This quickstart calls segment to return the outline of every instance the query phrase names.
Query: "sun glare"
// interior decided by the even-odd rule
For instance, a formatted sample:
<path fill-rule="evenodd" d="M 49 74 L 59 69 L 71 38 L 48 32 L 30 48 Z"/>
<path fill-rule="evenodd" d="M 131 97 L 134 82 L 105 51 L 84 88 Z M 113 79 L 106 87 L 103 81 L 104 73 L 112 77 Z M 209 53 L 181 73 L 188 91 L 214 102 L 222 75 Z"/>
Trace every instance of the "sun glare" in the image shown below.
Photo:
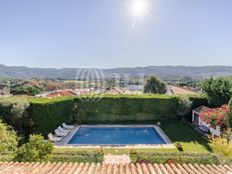
<path fill-rule="evenodd" d="M 149 11 L 149 4 L 148 0 L 131 0 L 129 6 L 129 12 L 132 16 L 136 18 L 140 18 L 146 15 Z"/>

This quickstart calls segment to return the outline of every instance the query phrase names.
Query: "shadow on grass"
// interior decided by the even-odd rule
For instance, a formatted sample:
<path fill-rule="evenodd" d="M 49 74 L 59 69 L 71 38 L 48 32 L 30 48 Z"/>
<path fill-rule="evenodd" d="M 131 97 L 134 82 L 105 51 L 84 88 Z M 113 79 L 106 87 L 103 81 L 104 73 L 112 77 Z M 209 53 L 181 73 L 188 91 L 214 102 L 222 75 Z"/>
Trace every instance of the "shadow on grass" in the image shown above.
<path fill-rule="evenodd" d="M 174 143 L 181 142 L 179 143 L 184 143 L 185 147 L 189 152 L 194 151 L 204 151 L 203 149 L 205 149 L 205 151 L 211 152 L 212 152 L 212 148 L 210 147 L 210 143 L 207 139 L 203 138 L 201 134 L 194 130 L 194 128 L 183 121 L 171 120 L 169 121 L 162 122 L 162 123 L 161 127 L 166 134 L 171 140 Z"/>

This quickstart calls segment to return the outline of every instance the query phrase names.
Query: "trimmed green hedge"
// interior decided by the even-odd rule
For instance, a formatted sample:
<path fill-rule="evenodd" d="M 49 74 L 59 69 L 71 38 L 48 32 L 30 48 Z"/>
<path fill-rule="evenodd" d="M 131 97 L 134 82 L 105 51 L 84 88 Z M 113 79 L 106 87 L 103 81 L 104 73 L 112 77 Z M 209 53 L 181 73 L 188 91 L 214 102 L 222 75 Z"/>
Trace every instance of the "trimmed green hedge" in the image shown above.
<path fill-rule="evenodd" d="M 60 98 L 48 99 L 38 98 L 34 98 L 30 100 L 30 102 L 29 115 L 33 121 L 36 131 L 45 135 L 46 135 L 50 132 L 54 131 L 57 127 L 57 126 L 62 124 L 64 122 L 70 122 L 73 120 L 73 116 L 74 112 L 73 111 L 74 103 L 73 98 Z"/>
<path fill-rule="evenodd" d="M 85 150 L 81 150 L 74 148 L 62 149 L 62 148 L 60 149 L 55 149 L 53 153 L 52 151 L 51 158 L 50 162 L 84 162 L 93 163 L 102 162 L 104 154 L 97 151 L 92 150 L 90 151 Z M 2 162 L 13 161 L 15 158 L 15 154 L 9 153 L 7 154 L 1 154 L 0 158 L 0 162 Z"/>
<path fill-rule="evenodd" d="M 24 129 L 21 131 L 26 135 L 33 133 L 41 133 L 45 135 L 57 128 L 56 127 L 64 122 L 73 123 L 71 122 L 82 124 L 82 123 L 93 124 L 101 123 L 114 124 L 121 123 L 119 124 L 148 123 L 153 123 L 158 120 L 171 120 L 176 119 L 176 109 L 178 105 L 179 96 L 160 95 L 110 95 L 105 96 L 99 96 L 99 100 L 91 100 L 91 98 L 85 97 L 61 97 L 50 99 L 33 97 L 27 98 L 21 98 L 28 101 L 30 105 L 22 115 L 18 119 L 17 126 L 14 126 L 17 130 Z M 192 108 L 207 104 L 207 98 L 200 96 L 190 96 L 190 99 L 193 103 Z M 10 110 L 4 105 L 0 105 L 0 109 L 5 119 L 8 118 L 8 114 L 4 112 Z M 8 122 L 11 126 L 16 123 L 9 120 Z"/>
<path fill-rule="evenodd" d="M 90 123 L 92 124 L 99 123 L 152 123 L 153 121 L 160 120 L 176 119 L 176 110 L 178 103 L 178 97 L 174 96 L 160 95 L 116 95 L 114 96 L 102 96 L 97 102 L 84 97 L 80 98 L 76 98 L 74 99 L 78 106 L 78 111 L 76 119 L 78 123 Z"/>
<path fill-rule="evenodd" d="M 52 154 L 51 162 L 90 162 L 88 163 L 94 162 L 94 163 L 98 162 L 102 162 L 104 154 L 103 153 L 101 154 L 97 152 L 99 151 L 88 151 L 84 150 L 78 151 L 74 148 L 69 148 L 67 149 L 56 149 Z"/>
<path fill-rule="evenodd" d="M 215 155 L 211 153 L 195 153 L 177 152 L 167 152 L 161 153 L 163 152 L 151 153 L 142 153 L 138 152 L 137 155 L 137 160 L 138 162 L 145 161 L 152 163 L 162 163 L 162 164 L 166 163 L 170 161 L 172 162 L 176 162 L 181 164 L 188 163 L 209 164 L 220 164 L 220 159 Z"/>

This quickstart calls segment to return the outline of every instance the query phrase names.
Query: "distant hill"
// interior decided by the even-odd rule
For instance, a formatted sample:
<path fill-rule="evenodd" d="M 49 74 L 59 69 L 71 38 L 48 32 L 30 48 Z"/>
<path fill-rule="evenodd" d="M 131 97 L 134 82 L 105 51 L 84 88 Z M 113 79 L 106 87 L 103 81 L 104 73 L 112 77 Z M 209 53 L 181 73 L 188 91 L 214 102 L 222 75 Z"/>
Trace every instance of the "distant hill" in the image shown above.
<path fill-rule="evenodd" d="M 104 74 L 104 77 L 110 77 L 114 75 L 127 74 L 133 76 L 137 76 L 141 74 L 148 76 L 151 75 L 155 75 L 161 78 L 166 79 L 174 77 L 182 77 L 199 78 L 203 78 L 215 76 L 228 76 L 232 75 L 232 66 L 149 66 L 145 67 L 123 68 L 101 69 Z M 46 78 L 75 79 L 78 77 L 78 73 L 82 69 L 76 68 L 65 68 L 61 69 L 51 68 L 34 68 L 22 67 L 10 66 L 0 65 L 0 77 L 17 78 Z"/>

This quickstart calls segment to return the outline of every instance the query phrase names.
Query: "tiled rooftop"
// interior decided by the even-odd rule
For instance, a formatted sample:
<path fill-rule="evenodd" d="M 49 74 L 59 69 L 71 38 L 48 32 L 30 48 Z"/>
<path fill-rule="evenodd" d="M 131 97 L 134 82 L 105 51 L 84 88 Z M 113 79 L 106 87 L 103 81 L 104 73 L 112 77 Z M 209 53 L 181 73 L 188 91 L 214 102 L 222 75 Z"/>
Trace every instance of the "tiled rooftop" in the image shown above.
<path fill-rule="evenodd" d="M 226 165 L 212 165 L 190 164 L 163 164 L 165 165 L 159 164 L 132 164 L 134 163 L 124 165 L 122 164 L 104 164 L 96 163 L 98 164 L 92 163 L 23 163 L 11 162 L 9 163 L 0 163 L 0 173 L 3 174 L 232 174 L 232 166 Z"/>
<path fill-rule="evenodd" d="M 170 89 L 171 87 L 171 92 L 174 94 L 198 94 L 196 92 L 189 90 L 191 89 L 186 89 L 182 87 L 179 87 L 172 85 L 171 85 Z"/>
<path fill-rule="evenodd" d="M 199 113 L 202 112 L 206 112 L 210 110 L 211 109 L 205 106 L 201 106 L 199 107 L 194 109 L 194 111 Z"/>

